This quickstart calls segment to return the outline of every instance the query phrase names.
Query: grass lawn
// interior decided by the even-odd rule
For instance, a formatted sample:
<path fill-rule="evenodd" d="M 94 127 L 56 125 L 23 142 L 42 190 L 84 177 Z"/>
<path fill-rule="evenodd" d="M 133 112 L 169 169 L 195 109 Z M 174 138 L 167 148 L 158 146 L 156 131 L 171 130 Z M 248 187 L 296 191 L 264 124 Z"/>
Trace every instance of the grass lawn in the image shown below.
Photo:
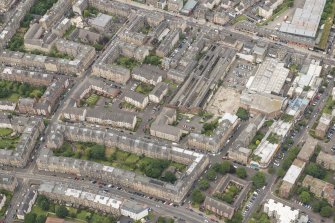
<path fill-rule="evenodd" d="M 6 197 L 6 201 L 3 207 L 0 211 L 0 217 L 3 217 L 7 209 L 7 208 L 11 201 L 13 195 L 12 192 L 5 190 L 1 189 L 0 192 L 0 194 L 4 194 Z"/>
<path fill-rule="evenodd" d="M 324 24 L 324 28 L 322 32 L 321 39 L 319 43 L 319 48 L 322 49 L 326 49 L 328 40 L 330 33 L 332 25 L 333 25 L 335 13 L 335 1 L 333 1 L 331 5 L 331 11 L 329 15 Z M 327 8 L 327 5 L 326 6 Z"/>
<path fill-rule="evenodd" d="M 14 136 L 16 137 L 11 137 L 5 138 L 5 137 L 1 139 L 0 140 L 0 149 L 15 149 L 20 137 L 18 136 Z"/>
<path fill-rule="evenodd" d="M 203 134 L 207 136 L 211 136 L 214 132 L 214 131 L 218 126 L 218 119 L 215 119 L 215 120 L 208 123 L 205 123 L 203 126 L 203 130 L 202 128 L 201 134 Z"/>
<path fill-rule="evenodd" d="M 325 106 L 323 108 L 321 113 L 331 114 L 332 112 L 333 106 L 335 105 L 335 101 L 332 100 L 332 96 L 329 96 L 327 99 Z"/>
<path fill-rule="evenodd" d="M 137 110 L 136 106 L 133 105 L 125 101 L 121 103 L 121 107 L 124 108 L 133 110 L 133 109 Z"/>
<path fill-rule="evenodd" d="M 0 137 L 6 136 L 11 134 L 13 131 L 12 129 L 8 128 L 0 128 Z"/>
<path fill-rule="evenodd" d="M 163 173 L 167 168 L 171 167 L 175 167 L 176 170 L 182 172 L 186 169 L 186 165 L 167 160 L 157 159 L 146 157 L 142 155 L 140 156 L 136 154 L 124 151 L 114 148 L 106 148 L 103 146 L 92 143 L 70 142 L 66 141 L 60 149 L 54 150 L 54 156 L 72 157 L 85 160 L 90 160 L 126 170 L 131 171 L 145 175 L 154 178 L 163 180 Z"/>
<path fill-rule="evenodd" d="M 174 82 L 172 80 L 166 79 L 162 82 L 168 83 L 166 84 L 170 84 L 168 85 L 173 89 L 177 88 L 178 85 Z"/>
<path fill-rule="evenodd" d="M 139 63 L 139 62 L 133 58 L 130 58 L 125 56 L 121 56 L 116 60 L 116 64 L 124 67 L 130 70 L 131 70 L 140 64 Z"/>
<path fill-rule="evenodd" d="M 75 216 L 74 218 L 68 217 L 65 219 L 70 221 L 68 222 L 80 223 L 84 222 L 91 223 L 99 223 L 104 222 L 108 223 L 111 222 L 112 217 L 110 216 L 105 216 L 94 212 L 90 212 L 86 210 L 77 209 L 72 207 L 67 207 L 69 214 L 68 216 Z M 36 203 L 32 208 L 31 212 L 36 214 L 38 216 L 42 215 L 44 216 L 57 217 L 55 213 L 47 211 L 42 210 Z M 50 200 L 51 206 L 52 206 L 56 205 L 51 201 Z"/>
<path fill-rule="evenodd" d="M 9 97 L 5 98 L 7 100 L 13 102 L 18 102 L 20 97 L 20 95 L 16 93 L 12 93 Z"/>
<path fill-rule="evenodd" d="M 135 90 L 136 92 L 141 93 L 145 95 L 147 95 L 153 90 L 154 86 L 149 84 L 142 83 L 138 85 Z"/>
<path fill-rule="evenodd" d="M 162 62 L 162 58 L 158 56 L 152 54 L 147 56 L 146 56 L 143 62 L 145 64 L 150 64 L 156 66 L 160 66 Z"/>
<path fill-rule="evenodd" d="M 89 212 L 85 210 L 78 210 L 77 214 L 76 218 L 77 216 L 77 219 L 85 221 L 92 216 L 92 213 Z"/>
<path fill-rule="evenodd" d="M 94 94 L 90 95 L 86 100 L 86 102 L 89 106 L 93 106 L 96 105 L 97 101 L 99 100 L 100 96 L 96 94 Z"/>
<path fill-rule="evenodd" d="M 239 22 L 244 21 L 248 19 L 248 17 L 244 15 L 240 15 L 238 16 L 231 21 L 230 23 L 233 25 Z"/>
<path fill-rule="evenodd" d="M 38 217 L 38 215 L 42 215 L 47 216 L 48 215 L 48 211 L 45 211 L 41 209 L 41 208 L 36 205 L 35 204 L 32 208 L 32 211 L 31 212 L 36 214 Z"/>

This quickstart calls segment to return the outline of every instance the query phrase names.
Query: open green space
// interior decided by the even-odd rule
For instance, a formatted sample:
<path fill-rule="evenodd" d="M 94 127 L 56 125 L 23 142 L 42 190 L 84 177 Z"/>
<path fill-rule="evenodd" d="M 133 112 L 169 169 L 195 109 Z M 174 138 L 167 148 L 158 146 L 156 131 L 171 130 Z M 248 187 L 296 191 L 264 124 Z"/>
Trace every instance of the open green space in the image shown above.
<path fill-rule="evenodd" d="M 130 70 L 131 70 L 137 66 L 139 65 L 139 63 L 136 59 L 127 57 L 125 56 L 119 56 L 121 57 L 117 58 L 116 63 L 118 65 L 126 68 Z"/>
<path fill-rule="evenodd" d="M 245 120 L 244 121 L 249 119 L 249 113 L 246 109 L 239 107 L 236 113 L 236 114 L 241 120 Z"/>
<path fill-rule="evenodd" d="M 35 203 L 30 213 L 25 215 L 24 223 L 44 223 L 47 217 L 56 217 L 64 219 L 68 221 L 75 222 L 100 223 L 116 223 L 116 219 L 114 216 L 97 213 L 87 209 L 79 209 L 71 207 L 66 207 L 62 205 L 57 204 L 43 195 L 38 195 Z"/>
<path fill-rule="evenodd" d="M 21 27 L 23 27 L 28 28 L 30 23 L 34 18 L 34 15 L 42 16 L 59 0 L 37 0 L 26 15 L 21 23 Z"/>
<path fill-rule="evenodd" d="M 177 171 L 181 172 L 186 169 L 186 165 L 167 160 L 157 159 L 152 158 L 141 155 L 141 156 L 114 148 L 106 148 L 105 146 L 92 143 L 70 142 L 66 142 L 58 149 L 54 150 L 54 153 L 56 156 L 73 157 L 78 159 L 89 160 L 102 163 L 113 166 L 118 168 L 136 172 L 147 176 L 152 178 L 159 179 L 166 182 L 174 183 L 177 179 L 175 175 Z"/>
<path fill-rule="evenodd" d="M 157 223 L 174 223 L 175 222 L 173 218 L 159 216 L 157 220 Z"/>
<path fill-rule="evenodd" d="M 83 15 L 84 17 L 97 16 L 99 14 L 99 10 L 93 7 L 89 6 L 90 7 L 86 7 L 88 8 L 84 10 Z"/>
<path fill-rule="evenodd" d="M 76 26 L 75 25 L 71 25 L 65 32 L 63 36 L 63 38 L 68 38 L 76 28 Z"/>
<path fill-rule="evenodd" d="M 216 128 L 217 128 L 219 123 L 218 124 L 218 119 L 216 119 L 212 121 L 207 123 L 204 123 L 201 133 L 202 134 L 206 135 L 207 136 L 211 136 Z"/>
<path fill-rule="evenodd" d="M 273 133 L 269 133 L 271 134 L 267 137 L 267 141 L 271 143 L 272 144 L 278 144 L 280 139 L 280 136 L 275 133 L 271 132 Z"/>
<path fill-rule="evenodd" d="M 149 24 L 145 23 L 143 27 L 138 31 L 141 33 L 147 35 L 151 30 L 151 28 Z"/>
<path fill-rule="evenodd" d="M 136 109 L 135 110 L 137 109 L 136 106 L 133 105 L 125 101 L 124 100 L 121 104 L 121 108 L 123 108 L 132 110 Z"/>
<path fill-rule="evenodd" d="M 255 213 L 253 213 L 251 218 L 248 223 L 271 223 L 271 220 L 266 213 L 259 211 Z"/>
<path fill-rule="evenodd" d="M 20 97 L 27 98 L 27 97 L 34 98 L 40 98 L 43 94 L 47 87 L 43 86 L 36 86 L 30 85 L 26 83 L 14 82 L 12 81 L 0 80 L 0 100 L 7 100 L 11 101 L 16 102 L 18 101 Z"/>
<path fill-rule="evenodd" d="M 135 91 L 142 94 L 147 95 L 153 90 L 154 86 L 149 84 L 144 83 L 140 83 L 136 88 Z"/>
<path fill-rule="evenodd" d="M 10 150 L 15 149 L 17 144 L 19 141 L 19 136 L 17 135 L 12 137 L 10 136 L 5 136 L 0 138 L 0 149 L 5 149 Z"/>
<path fill-rule="evenodd" d="M 4 137 L 9 135 L 14 131 L 12 129 L 8 128 L 0 128 L 0 137 Z"/>
<path fill-rule="evenodd" d="M 292 146 L 288 151 L 283 161 L 281 166 L 280 167 L 277 172 L 277 174 L 279 177 L 283 177 L 284 176 L 286 172 L 292 164 L 295 159 L 297 156 L 300 150 L 300 148 L 296 146 Z"/>
<path fill-rule="evenodd" d="M 17 144 L 19 140 L 19 135 L 11 136 L 11 135 L 13 132 L 13 130 L 8 128 L 0 128 L 0 149 L 15 149 Z"/>
<path fill-rule="evenodd" d="M 231 25 L 233 25 L 239 22 L 247 20 L 249 18 L 247 16 L 242 14 L 243 15 L 240 15 L 236 17 L 232 20 L 230 22 Z"/>
<path fill-rule="evenodd" d="M 260 143 L 263 138 L 264 138 L 265 134 L 261 131 L 257 131 L 255 136 L 253 138 L 251 142 L 248 147 L 250 148 L 248 149 L 255 150 Z"/>
<path fill-rule="evenodd" d="M 329 96 L 327 99 L 326 103 L 322 110 L 322 113 L 331 114 L 334 106 L 335 106 L 335 102 L 332 98 L 332 96 Z"/>
<path fill-rule="evenodd" d="M 99 95 L 95 94 L 91 94 L 86 100 L 86 102 L 88 106 L 92 106 L 96 105 L 96 104 L 98 101 L 100 97 Z"/>
<path fill-rule="evenodd" d="M 73 60 L 74 58 L 74 57 L 65 53 L 60 52 L 56 47 L 57 46 L 53 46 L 49 52 L 47 53 L 42 51 L 36 50 L 31 51 L 32 54 L 41 55 L 52 57 L 65 59 L 69 60 Z"/>
<path fill-rule="evenodd" d="M 6 196 L 6 200 L 4 205 L 0 211 L 0 218 L 4 216 L 11 201 L 13 195 L 12 192 L 6 190 L 0 189 L 0 194 L 4 194 Z"/>
<path fill-rule="evenodd" d="M 229 204 L 232 204 L 242 189 L 242 187 L 238 185 L 233 182 L 230 182 L 224 192 L 220 193 L 221 192 L 216 192 L 213 196 L 216 198 Z"/>
<path fill-rule="evenodd" d="M 282 114 L 283 115 L 279 118 L 285 122 L 290 122 L 295 118 L 293 116 L 286 113 Z"/>
<path fill-rule="evenodd" d="M 156 66 L 160 66 L 162 62 L 162 58 L 153 54 L 149 54 L 151 55 L 146 56 L 143 62 L 145 64 L 150 64 Z"/>
<path fill-rule="evenodd" d="M 322 14 L 320 24 L 324 24 L 324 27 L 322 32 L 320 41 L 318 46 L 319 46 L 320 49 L 326 49 L 328 40 L 330 33 L 332 25 L 333 25 L 335 13 L 335 1 L 333 0 L 327 0 L 325 5 L 324 10 Z"/>

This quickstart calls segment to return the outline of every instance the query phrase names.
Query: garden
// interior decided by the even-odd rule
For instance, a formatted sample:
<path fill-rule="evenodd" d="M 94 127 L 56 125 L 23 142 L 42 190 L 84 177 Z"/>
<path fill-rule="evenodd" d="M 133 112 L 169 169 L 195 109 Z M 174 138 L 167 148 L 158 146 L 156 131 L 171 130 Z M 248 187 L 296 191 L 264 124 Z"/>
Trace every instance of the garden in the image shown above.
<path fill-rule="evenodd" d="M 4 205 L 0 211 L 0 218 L 4 217 L 4 216 L 11 201 L 13 195 L 12 192 L 6 190 L 0 189 L 0 194 L 2 194 L 6 196 L 6 200 Z"/>
<path fill-rule="evenodd" d="M 207 136 L 211 136 L 214 132 L 214 131 L 218 126 L 219 122 L 218 124 L 218 119 L 216 119 L 212 121 L 207 123 L 204 123 L 203 128 L 201 132 L 201 134 L 203 134 Z"/>
<path fill-rule="evenodd" d="M 6 128 L 0 128 L 0 149 L 15 149 L 20 137 L 19 134 L 12 135 L 13 131 L 12 129 Z"/>
<path fill-rule="evenodd" d="M 56 204 L 52 201 L 43 195 L 38 195 L 35 205 L 32 207 L 32 211 L 25 215 L 24 223 L 45 223 L 47 217 L 56 217 L 68 220 L 71 220 L 71 222 L 77 222 L 98 223 L 102 222 L 107 223 L 113 223 L 117 222 L 115 217 L 111 215 L 105 215 L 91 211 L 87 209 L 79 209 L 71 207 L 67 207 L 63 205 Z"/>
<path fill-rule="evenodd" d="M 0 80 L 0 100 L 6 100 L 14 102 L 17 102 L 20 98 L 21 97 L 26 98 L 30 97 L 31 98 L 40 98 L 44 93 L 47 87 L 43 86 L 33 86 L 26 83 L 14 82 L 15 81 Z"/>
<path fill-rule="evenodd" d="M 54 155 L 58 156 L 69 157 L 73 157 L 78 159 L 89 160 L 101 163 L 122 169 L 136 172 L 147 176 L 152 178 L 159 179 L 166 182 L 174 183 L 177 179 L 175 172 L 182 172 L 186 169 L 186 165 L 167 160 L 157 159 L 152 158 L 141 155 L 141 156 L 114 148 L 107 148 L 104 146 L 93 143 L 71 142 L 66 142 L 58 149 L 54 150 Z"/>
<path fill-rule="evenodd" d="M 153 90 L 154 86 L 149 84 L 144 83 L 140 83 L 136 88 L 135 91 L 142 94 L 147 95 Z"/>
<path fill-rule="evenodd" d="M 119 56 L 121 57 L 117 58 L 116 63 L 118 65 L 128 69 L 131 70 L 137 66 L 139 65 L 139 63 L 136 59 L 127 57 L 125 56 Z"/>
<path fill-rule="evenodd" d="M 98 101 L 100 97 L 99 95 L 95 94 L 91 94 L 85 101 L 88 106 L 92 106 L 96 105 L 96 104 Z"/>
<path fill-rule="evenodd" d="M 234 202 L 236 198 L 239 194 L 243 188 L 239 185 L 231 181 L 230 181 L 224 192 L 218 192 L 214 193 L 214 197 L 229 204 L 235 203 Z"/>

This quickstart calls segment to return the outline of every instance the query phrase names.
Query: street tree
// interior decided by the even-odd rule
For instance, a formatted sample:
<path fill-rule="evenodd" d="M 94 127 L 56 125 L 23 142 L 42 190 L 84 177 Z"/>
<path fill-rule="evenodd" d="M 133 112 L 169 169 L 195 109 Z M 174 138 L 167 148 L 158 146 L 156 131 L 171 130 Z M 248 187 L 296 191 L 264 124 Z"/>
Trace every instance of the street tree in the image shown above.
<path fill-rule="evenodd" d="M 238 167 L 236 170 L 236 174 L 239 178 L 244 179 L 247 177 L 247 173 L 246 169 L 242 167 Z"/>
<path fill-rule="evenodd" d="M 257 188 L 259 188 L 263 187 L 266 183 L 266 178 L 264 173 L 262 172 L 257 172 L 252 178 L 253 185 Z"/>
<path fill-rule="evenodd" d="M 199 189 L 194 189 L 196 190 L 193 190 L 191 197 L 192 198 L 192 202 L 196 204 L 200 204 L 204 201 L 205 197 Z"/>
<path fill-rule="evenodd" d="M 309 203 L 311 201 L 311 197 L 310 193 L 306 191 L 302 191 L 299 196 L 300 201 L 304 203 L 305 204 Z"/>

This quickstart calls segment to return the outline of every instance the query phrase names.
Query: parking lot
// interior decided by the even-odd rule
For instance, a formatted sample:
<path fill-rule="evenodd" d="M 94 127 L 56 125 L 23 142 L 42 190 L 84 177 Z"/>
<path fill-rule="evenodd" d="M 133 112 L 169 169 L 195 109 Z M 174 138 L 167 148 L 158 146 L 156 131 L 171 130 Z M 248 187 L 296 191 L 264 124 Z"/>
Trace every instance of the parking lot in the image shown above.
<path fill-rule="evenodd" d="M 223 85 L 226 87 L 232 87 L 237 89 L 238 90 L 243 90 L 250 76 L 254 74 L 256 70 L 256 66 L 246 61 L 242 60 L 237 60 L 232 66 L 229 72 L 225 77 Z"/>

